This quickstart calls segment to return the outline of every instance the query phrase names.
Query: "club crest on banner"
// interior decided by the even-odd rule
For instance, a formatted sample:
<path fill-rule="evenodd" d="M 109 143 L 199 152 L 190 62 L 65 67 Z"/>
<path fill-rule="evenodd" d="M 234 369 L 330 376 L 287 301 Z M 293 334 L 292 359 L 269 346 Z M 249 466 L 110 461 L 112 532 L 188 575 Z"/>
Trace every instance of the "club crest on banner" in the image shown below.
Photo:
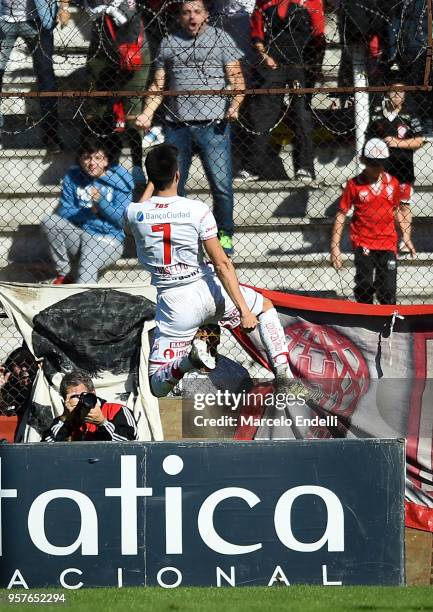
<path fill-rule="evenodd" d="M 294 368 L 296 375 L 307 380 L 323 392 L 322 408 L 326 404 L 326 409 L 347 417 L 351 415 L 362 395 L 368 391 L 370 378 L 367 362 L 361 352 L 351 340 L 333 328 L 326 326 L 303 322 L 284 327 L 288 345 L 290 361 Z"/>

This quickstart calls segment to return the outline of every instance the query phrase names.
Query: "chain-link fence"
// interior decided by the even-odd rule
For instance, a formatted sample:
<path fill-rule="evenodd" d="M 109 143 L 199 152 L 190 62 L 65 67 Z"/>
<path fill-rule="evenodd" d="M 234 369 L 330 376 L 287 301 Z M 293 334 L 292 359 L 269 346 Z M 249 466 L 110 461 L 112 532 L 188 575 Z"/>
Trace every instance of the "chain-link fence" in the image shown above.
<path fill-rule="evenodd" d="M 431 0 L 303 0 L 250 0 L 182 3 L 153 0 L 137 5 L 132 1 L 91 0 L 83 6 L 39 0 L 33 13 L 14 0 L 4 3 L 0 17 L 1 131 L 1 170 L 0 279 L 18 282 L 131 282 L 148 277 L 137 263 L 133 242 L 125 238 L 119 223 L 124 207 L 145 182 L 143 159 L 149 146 L 164 141 L 179 147 L 181 192 L 212 205 L 218 223 L 221 244 L 232 257 L 241 281 L 257 286 L 317 296 L 395 303 L 421 303 L 432 299 L 432 181 Z M 365 141 L 376 140 L 363 152 Z"/>

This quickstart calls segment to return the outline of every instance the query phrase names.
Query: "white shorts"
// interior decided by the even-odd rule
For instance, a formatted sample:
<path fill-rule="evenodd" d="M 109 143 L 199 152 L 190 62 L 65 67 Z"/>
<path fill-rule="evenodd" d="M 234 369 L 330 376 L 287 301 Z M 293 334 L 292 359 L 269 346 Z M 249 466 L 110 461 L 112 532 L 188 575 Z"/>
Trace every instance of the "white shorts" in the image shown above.
<path fill-rule="evenodd" d="M 240 324 L 239 312 L 217 278 L 209 275 L 194 282 L 177 287 L 170 287 L 158 293 L 155 318 L 156 324 L 153 343 L 149 360 L 149 375 L 151 375 L 163 365 L 188 353 L 192 342 L 198 329 L 205 324 L 218 323 L 224 327 L 235 328 Z M 240 286 L 241 292 L 251 312 L 257 316 L 263 311 L 263 295 L 250 288 Z"/>

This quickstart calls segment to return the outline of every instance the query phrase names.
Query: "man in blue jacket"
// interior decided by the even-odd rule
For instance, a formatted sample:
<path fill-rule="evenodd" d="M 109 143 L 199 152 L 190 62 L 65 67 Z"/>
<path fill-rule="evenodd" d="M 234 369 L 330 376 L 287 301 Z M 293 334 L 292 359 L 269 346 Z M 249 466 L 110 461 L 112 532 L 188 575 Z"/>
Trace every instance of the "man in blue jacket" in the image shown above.
<path fill-rule="evenodd" d="M 42 228 L 48 239 L 50 250 L 58 275 L 53 284 L 72 283 L 70 258 L 79 255 L 77 283 L 97 283 L 99 270 L 117 261 L 122 256 L 124 235 L 121 225 L 121 221 L 124 210 L 132 198 L 133 180 L 131 174 L 123 167 L 115 163 L 113 152 L 106 142 L 90 137 L 81 144 L 78 154 L 78 165 L 72 167 L 64 178 L 59 207 L 55 214 L 48 215 L 42 219 Z"/>
<path fill-rule="evenodd" d="M 4 73 L 16 39 L 20 37 L 24 40 L 32 57 L 35 74 L 40 91 L 57 91 L 57 86 L 53 66 L 54 37 L 53 33 L 58 16 L 62 24 L 66 24 L 68 17 L 66 6 L 58 13 L 58 5 L 56 0 L 35 0 L 30 3 L 25 0 L 0 0 L 0 91 L 2 91 Z M 41 119 L 40 126 L 42 133 L 44 145 L 50 153 L 59 153 L 62 147 L 58 134 L 58 115 L 56 98 L 42 97 L 40 101 L 41 111 Z M 4 118 L 0 114 L 0 130 L 4 128 Z"/>

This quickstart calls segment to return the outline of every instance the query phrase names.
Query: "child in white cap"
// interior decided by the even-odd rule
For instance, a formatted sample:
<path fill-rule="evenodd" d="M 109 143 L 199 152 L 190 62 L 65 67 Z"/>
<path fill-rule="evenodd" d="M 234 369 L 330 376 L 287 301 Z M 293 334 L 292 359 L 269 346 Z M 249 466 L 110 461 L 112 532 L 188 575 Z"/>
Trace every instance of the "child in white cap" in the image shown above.
<path fill-rule="evenodd" d="M 342 269 L 342 262 L 340 244 L 346 216 L 352 208 L 353 214 L 350 224 L 350 236 L 355 257 L 355 282 L 354 293 L 356 301 L 373 304 L 375 293 L 379 304 L 396 304 L 397 246 L 398 239 L 396 223 L 399 225 L 404 243 L 413 258 L 417 254 L 410 238 L 410 228 L 401 211 L 401 196 L 399 180 L 384 171 L 384 167 L 389 157 L 389 150 L 386 142 L 374 137 L 365 143 L 361 160 L 366 165 L 362 173 L 348 182 L 340 201 L 332 232 L 331 245 L 331 263 L 336 270 Z"/>

